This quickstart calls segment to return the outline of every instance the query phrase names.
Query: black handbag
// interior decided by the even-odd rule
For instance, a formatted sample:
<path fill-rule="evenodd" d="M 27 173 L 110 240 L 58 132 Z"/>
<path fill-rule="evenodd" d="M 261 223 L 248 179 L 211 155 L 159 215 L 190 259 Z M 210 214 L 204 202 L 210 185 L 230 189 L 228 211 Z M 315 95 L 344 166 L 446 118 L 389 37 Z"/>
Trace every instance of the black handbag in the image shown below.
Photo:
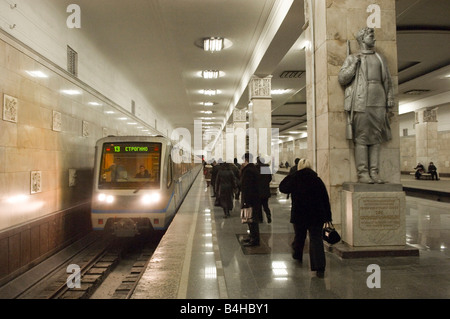
<path fill-rule="evenodd" d="M 341 239 L 341 237 L 334 227 L 331 221 L 329 221 L 325 223 L 324 226 L 322 233 L 323 237 L 323 240 L 330 244 L 334 244 L 338 243 Z"/>

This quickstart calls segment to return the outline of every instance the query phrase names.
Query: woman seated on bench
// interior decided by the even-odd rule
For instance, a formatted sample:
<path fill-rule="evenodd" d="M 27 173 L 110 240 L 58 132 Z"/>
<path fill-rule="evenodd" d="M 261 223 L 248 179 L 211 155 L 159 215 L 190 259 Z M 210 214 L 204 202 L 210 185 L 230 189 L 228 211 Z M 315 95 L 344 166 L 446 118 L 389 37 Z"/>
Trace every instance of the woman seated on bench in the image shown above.
<path fill-rule="evenodd" d="M 425 169 L 423 165 L 424 164 L 418 163 L 416 167 L 414 169 L 416 170 L 415 174 L 415 178 L 417 179 L 421 179 L 420 178 L 423 173 L 425 173 Z"/>

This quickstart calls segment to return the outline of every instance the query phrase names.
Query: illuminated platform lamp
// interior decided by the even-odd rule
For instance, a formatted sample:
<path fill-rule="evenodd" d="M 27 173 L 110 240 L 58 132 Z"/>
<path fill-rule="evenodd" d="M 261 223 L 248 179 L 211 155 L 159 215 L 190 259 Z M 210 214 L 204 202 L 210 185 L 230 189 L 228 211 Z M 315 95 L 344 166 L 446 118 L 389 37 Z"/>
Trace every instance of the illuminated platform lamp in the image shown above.
<path fill-rule="evenodd" d="M 217 52 L 221 51 L 224 47 L 224 39 L 219 37 L 211 37 L 209 38 L 205 38 L 203 41 L 203 48 L 205 51 L 212 52 Z"/>
<path fill-rule="evenodd" d="M 195 44 L 198 47 L 203 49 L 204 51 L 212 53 L 219 52 L 232 46 L 232 42 L 229 40 L 225 38 L 219 37 L 205 37 L 207 38 L 202 38 L 196 41 Z"/>
<path fill-rule="evenodd" d="M 216 79 L 224 75 L 224 72 L 217 70 L 205 70 L 201 72 L 201 76 L 206 79 Z"/>
<path fill-rule="evenodd" d="M 233 44 L 231 41 L 225 38 L 220 37 L 216 37 L 210 36 L 212 37 L 205 37 L 197 39 L 194 44 L 199 48 L 207 52 L 213 53 L 220 52 L 223 50 L 230 48 Z"/>

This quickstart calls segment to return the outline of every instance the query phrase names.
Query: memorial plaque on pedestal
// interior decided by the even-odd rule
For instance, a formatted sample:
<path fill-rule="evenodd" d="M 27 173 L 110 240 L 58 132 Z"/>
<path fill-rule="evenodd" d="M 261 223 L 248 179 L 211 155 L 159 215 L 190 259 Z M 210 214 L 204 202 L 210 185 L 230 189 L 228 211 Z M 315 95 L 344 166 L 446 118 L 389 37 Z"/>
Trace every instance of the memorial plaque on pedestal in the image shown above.
<path fill-rule="evenodd" d="M 342 237 L 343 241 L 350 245 L 355 247 L 370 246 L 399 246 L 406 245 L 405 193 L 403 192 L 401 184 L 375 184 L 345 183 L 343 186 L 343 210 Z"/>

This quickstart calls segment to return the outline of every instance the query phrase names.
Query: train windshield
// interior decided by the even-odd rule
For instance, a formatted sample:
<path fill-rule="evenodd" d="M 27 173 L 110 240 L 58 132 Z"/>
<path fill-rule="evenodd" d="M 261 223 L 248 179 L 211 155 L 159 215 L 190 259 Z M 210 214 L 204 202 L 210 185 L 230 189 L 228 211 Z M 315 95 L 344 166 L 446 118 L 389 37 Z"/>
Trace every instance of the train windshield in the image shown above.
<path fill-rule="evenodd" d="M 99 189 L 136 189 L 134 190 L 160 188 L 160 181 L 161 153 L 162 143 L 136 142 L 117 142 L 115 143 L 107 143 L 103 144 L 102 154 L 99 173 Z"/>

